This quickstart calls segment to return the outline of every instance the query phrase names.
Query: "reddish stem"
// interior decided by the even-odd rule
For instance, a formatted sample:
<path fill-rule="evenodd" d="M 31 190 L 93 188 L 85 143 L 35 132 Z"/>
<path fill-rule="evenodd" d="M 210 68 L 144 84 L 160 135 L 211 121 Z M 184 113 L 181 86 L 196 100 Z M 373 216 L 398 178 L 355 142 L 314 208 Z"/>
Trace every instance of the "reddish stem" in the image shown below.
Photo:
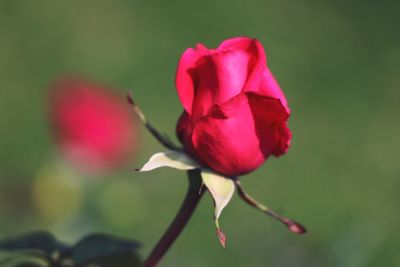
<path fill-rule="evenodd" d="M 202 182 L 199 170 L 192 170 L 188 172 L 189 186 L 184 200 L 175 218 L 172 222 L 169 227 L 154 248 L 148 257 L 144 262 L 142 266 L 145 267 L 155 267 L 166 253 L 180 234 L 188 222 L 197 206 L 203 194 L 204 190 L 200 190 L 202 185 Z"/>

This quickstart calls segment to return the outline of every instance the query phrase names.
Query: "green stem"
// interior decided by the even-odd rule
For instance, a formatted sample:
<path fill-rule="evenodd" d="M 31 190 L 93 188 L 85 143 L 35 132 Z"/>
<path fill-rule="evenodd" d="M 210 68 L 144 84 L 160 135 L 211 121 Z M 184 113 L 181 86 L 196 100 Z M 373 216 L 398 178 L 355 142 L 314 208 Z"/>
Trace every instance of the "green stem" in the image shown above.
<path fill-rule="evenodd" d="M 145 267 L 155 267 L 160 261 L 169 249 L 180 234 L 188 222 L 197 206 L 203 194 L 203 190 L 201 190 L 202 182 L 199 170 L 192 170 L 188 172 L 189 186 L 184 200 L 181 207 L 176 216 L 164 234 L 154 248 L 148 257 L 144 262 L 142 266 Z"/>

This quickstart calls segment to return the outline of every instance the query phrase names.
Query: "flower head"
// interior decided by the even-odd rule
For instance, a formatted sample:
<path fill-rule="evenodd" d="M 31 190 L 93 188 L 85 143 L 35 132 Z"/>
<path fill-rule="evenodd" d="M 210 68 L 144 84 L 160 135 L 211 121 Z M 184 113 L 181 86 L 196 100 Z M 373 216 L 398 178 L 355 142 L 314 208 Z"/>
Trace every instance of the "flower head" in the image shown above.
<path fill-rule="evenodd" d="M 220 173 L 231 177 L 248 173 L 256 169 L 271 155 L 280 156 L 288 150 L 291 138 L 291 133 L 287 126 L 287 122 L 290 112 L 286 99 L 277 82 L 266 64 L 266 58 L 263 47 L 257 40 L 244 37 L 239 37 L 223 41 L 217 49 L 209 49 L 200 44 L 195 49 L 189 48 L 183 54 L 178 65 L 176 77 L 176 86 L 184 111 L 177 124 L 177 134 L 184 147 L 186 152 L 204 165 Z"/>

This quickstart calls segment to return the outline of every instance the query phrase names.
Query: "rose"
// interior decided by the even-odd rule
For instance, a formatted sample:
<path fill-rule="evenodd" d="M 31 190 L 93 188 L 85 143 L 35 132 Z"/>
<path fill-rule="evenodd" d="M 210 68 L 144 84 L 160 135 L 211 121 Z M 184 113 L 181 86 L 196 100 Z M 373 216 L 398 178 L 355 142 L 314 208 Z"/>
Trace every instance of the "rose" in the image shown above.
<path fill-rule="evenodd" d="M 106 89 L 101 86 L 75 79 L 62 79 L 55 84 L 50 93 L 49 104 L 50 121 L 57 144 L 63 156 L 82 169 L 89 171 L 102 171 L 117 168 L 131 159 L 135 148 L 137 135 L 135 121 L 132 120 L 132 116 L 130 108 L 124 97 Z"/>
<path fill-rule="evenodd" d="M 183 54 L 179 62 L 176 77 L 176 86 L 179 98 L 185 110 L 177 122 L 177 136 L 184 146 L 185 151 L 202 164 L 222 174 L 232 177 L 244 174 L 252 171 L 259 167 L 270 155 L 279 156 L 287 152 L 291 138 L 291 133 L 287 126 L 287 122 L 290 112 L 284 95 L 275 79 L 266 65 L 266 58 L 263 47 L 257 40 L 244 37 L 239 37 L 223 41 L 217 49 L 209 49 L 199 43 L 195 49 L 189 48 Z"/>

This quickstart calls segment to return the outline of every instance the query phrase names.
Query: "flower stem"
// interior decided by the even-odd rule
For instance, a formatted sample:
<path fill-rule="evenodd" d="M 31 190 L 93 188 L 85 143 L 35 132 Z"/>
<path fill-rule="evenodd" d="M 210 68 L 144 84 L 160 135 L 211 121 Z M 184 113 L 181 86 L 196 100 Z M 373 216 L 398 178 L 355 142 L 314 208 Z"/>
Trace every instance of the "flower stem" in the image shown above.
<path fill-rule="evenodd" d="M 169 227 L 154 248 L 148 257 L 144 262 L 142 266 L 145 267 L 155 267 L 166 253 L 182 231 L 188 222 L 197 206 L 203 194 L 203 190 L 201 190 L 202 182 L 199 170 L 192 170 L 188 172 L 189 186 L 184 200 L 175 218 L 172 222 Z"/>

